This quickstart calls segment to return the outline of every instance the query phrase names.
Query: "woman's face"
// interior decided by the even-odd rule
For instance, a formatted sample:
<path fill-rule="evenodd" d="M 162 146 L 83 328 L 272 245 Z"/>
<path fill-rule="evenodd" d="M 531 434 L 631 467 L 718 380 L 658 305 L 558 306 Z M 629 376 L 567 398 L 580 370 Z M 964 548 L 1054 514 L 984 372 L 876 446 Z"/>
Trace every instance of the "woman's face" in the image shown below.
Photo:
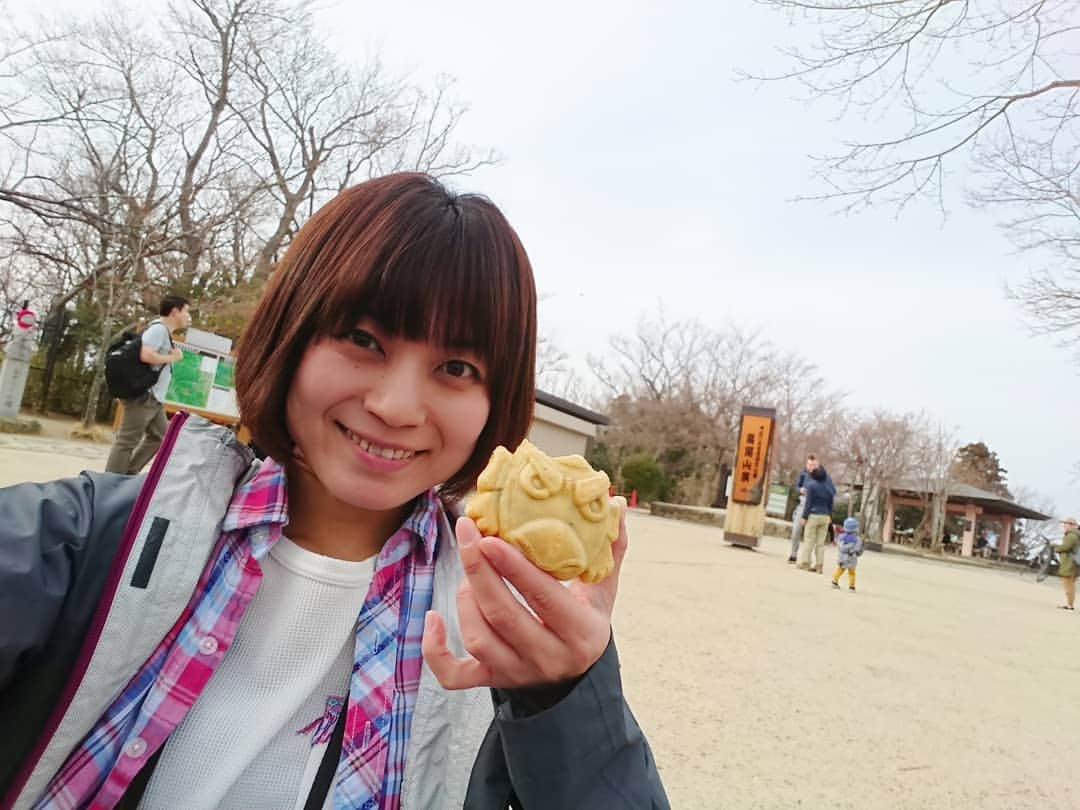
<path fill-rule="evenodd" d="M 470 459 L 491 407 L 486 381 L 487 370 L 476 354 L 391 336 L 366 317 L 345 337 L 318 339 L 308 347 L 300 361 L 286 400 L 287 426 L 299 456 L 330 495 L 356 508 L 379 511 L 399 508 L 419 494 L 451 478 Z"/>

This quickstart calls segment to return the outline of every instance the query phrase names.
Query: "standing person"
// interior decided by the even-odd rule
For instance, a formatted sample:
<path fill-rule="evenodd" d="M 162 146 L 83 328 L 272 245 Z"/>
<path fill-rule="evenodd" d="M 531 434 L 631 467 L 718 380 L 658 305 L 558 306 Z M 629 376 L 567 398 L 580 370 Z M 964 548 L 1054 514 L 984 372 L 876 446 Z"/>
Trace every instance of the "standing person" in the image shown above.
<path fill-rule="evenodd" d="M 173 345 L 172 334 L 188 327 L 191 322 L 189 302 L 181 296 L 168 295 L 163 298 L 159 307 L 159 316 L 142 333 L 139 360 L 158 371 L 157 380 L 147 392 L 135 398 L 121 400 L 123 407 L 121 422 L 106 465 L 106 471 L 121 474 L 136 474 L 152 458 L 162 442 L 167 426 L 163 403 L 171 380 L 171 365 L 183 358 L 182 351 Z"/>
<path fill-rule="evenodd" d="M 810 472 L 819 465 L 815 454 L 811 453 L 807 456 L 804 468 L 799 474 L 795 486 L 799 494 L 798 504 L 793 512 L 791 540 L 791 548 L 788 560 L 789 563 L 796 563 L 803 526 L 801 517 L 806 504 L 807 486 L 809 480 Z"/>
<path fill-rule="evenodd" d="M 850 517 L 844 521 L 843 530 L 837 538 L 837 567 L 832 578 L 832 585 L 833 589 L 839 589 L 839 579 L 844 571 L 848 571 L 849 590 L 855 592 L 856 569 L 858 558 L 863 554 L 863 543 L 858 534 L 859 525 L 857 519 Z"/>
<path fill-rule="evenodd" d="M 810 479 L 807 485 L 807 499 L 802 514 L 801 521 L 804 527 L 804 541 L 800 550 L 799 569 L 824 573 L 825 546 L 834 505 L 835 489 L 824 467 L 818 465 L 810 472 Z"/>
<path fill-rule="evenodd" d="M 1065 533 L 1061 543 L 1054 546 L 1054 551 L 1059 553 L 1059 568 L 1058 573 L 1062 580 L 1065 594 L 1065 604 L 1061 605 L 1061 609 L 1072 611 L 1074 607 L 1076 592 L 1077 564 L 1076 556 L 1080 556 L 1080 533 L 1076 519 L 1068 518 L 1063 521 Z"/>
<path fill-rule="evenodd" d="M 281 260 L 238 345 L 235 379 L 242 420 L 268 457 L 261 463 L 230 431 L 181 412 L 175 416 L 146 479 L 86 473 L 72 480 L 0 489 L 0 718 L 0 807 L 73 808 L 125 806 L 149 810 L 348 808 L 669 808 L 650 749 L 624 699 L 610 621 L 627 542 L 624 520 L 613 547 L 614 571 L 602 582 L 563 585 L 498 537 L 483 537 L 459 506 L 497 446 L 516 447 L 528 431 L 535 397 L 536 287 L 525 249 L 500 210 L 482 196 L 453 194 L 429 176 L 404 172 L 346 188 L 304 223 Z M 606 492 L 580 508 L 611 509 Z"/>

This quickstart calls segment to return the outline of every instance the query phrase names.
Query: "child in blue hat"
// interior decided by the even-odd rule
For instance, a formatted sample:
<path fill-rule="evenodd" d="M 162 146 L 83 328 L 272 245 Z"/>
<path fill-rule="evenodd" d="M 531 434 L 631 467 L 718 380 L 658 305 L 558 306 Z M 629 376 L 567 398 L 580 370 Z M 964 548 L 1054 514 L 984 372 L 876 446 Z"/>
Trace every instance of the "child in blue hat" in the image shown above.
<path fill-rule="evenodd" d="M 849 591 L 855 592 L 856 565 L 859 557 L 863 552 L 863 543 L 858 534 L 858 522 L 854 517 L 849 517 L 844 521 L 843 530 L 836 539 L 838 551 L 838 564 L 832 579 L 832 585 L 833 589 L 839 589 L 839 580 L 843 571 L 848 570 Z"/>

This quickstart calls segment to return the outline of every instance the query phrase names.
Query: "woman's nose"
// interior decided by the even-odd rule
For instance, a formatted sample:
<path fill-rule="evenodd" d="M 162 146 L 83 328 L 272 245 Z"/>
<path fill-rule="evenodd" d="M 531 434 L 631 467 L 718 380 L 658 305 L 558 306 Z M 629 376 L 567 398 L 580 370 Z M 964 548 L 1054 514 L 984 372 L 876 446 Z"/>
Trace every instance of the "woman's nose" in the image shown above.
<path fill-rule="evenodd" d="M 364 402 L 366 408 L 389 427 L 413 427 L 424 423 L 427 408 L 424 401 L 425 377 L 420 366 L 416 363 L 404 361 L 386 364 L 365 395 Z"/>

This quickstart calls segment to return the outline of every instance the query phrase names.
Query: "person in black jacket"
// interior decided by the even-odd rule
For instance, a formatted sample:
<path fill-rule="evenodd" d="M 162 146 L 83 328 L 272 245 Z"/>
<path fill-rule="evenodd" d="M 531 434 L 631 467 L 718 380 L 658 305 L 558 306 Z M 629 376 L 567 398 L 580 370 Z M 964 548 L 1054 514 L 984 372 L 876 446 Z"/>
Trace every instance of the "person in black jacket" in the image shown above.
<path fill-rule="evenodd" d="M 810 473 L 810 480 L 807 485 L 807 498 L 801 517 L 801 522 L 804 527 L 804 542 L 800 553 L 799 568 L 823 573 L 825 558 L 825 547 L 832 515 L 835 495 L 835 488 L 824 467 L 819 466 Z"/>

